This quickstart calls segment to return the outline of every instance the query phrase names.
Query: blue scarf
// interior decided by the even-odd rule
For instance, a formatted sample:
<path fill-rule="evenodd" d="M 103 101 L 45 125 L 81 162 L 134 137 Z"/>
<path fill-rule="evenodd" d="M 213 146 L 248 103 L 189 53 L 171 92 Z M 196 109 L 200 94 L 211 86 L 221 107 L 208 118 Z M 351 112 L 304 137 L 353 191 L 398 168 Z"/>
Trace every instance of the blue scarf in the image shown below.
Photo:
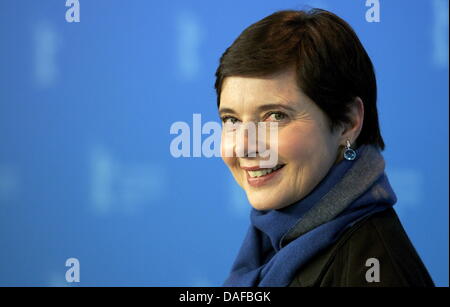
<path fill-rule="evenodd" d="M 396 196 L 390 185 L 384 170 L 385 166 L 384 160 L 378 148 L 373 145 L 363 145 L 356 149 L 357 155 L 354 161 L 342 160 L 331 168 L 325 177 L 306 197 L 291 205 L 277 210 L 257 210 L 252 208 L 250 216 L 250 226 L 230 273 L 223 286 L 258 286 L 262 287 L 287 286 L 291 283 L 299 269 L 309 260 L 321 251 L 334 243 L 344 231 L 362 219 L 372 214 L 389 208 L 395 204 L 397 200 Z"/>

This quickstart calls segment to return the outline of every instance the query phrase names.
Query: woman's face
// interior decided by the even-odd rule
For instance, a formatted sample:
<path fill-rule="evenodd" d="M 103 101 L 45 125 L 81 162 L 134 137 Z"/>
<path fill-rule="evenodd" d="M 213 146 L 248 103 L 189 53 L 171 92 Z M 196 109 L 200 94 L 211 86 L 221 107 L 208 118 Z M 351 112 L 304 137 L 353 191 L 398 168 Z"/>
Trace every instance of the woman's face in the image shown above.
<path fill-rule="evenodd" d="M 219 112 L 224 125 L 231 125 L 235 127 L 244 127 L 243 123 L 252 122 L 276 122 L 278 126 L 278 156 L 277 165 L 271 173 L 265 174 L 268 169 L 260 166 L 263 159 L 257 152 L 254 156 L 237 154 L 238 143 L 235 138 L 228 136 L 230 129 L 222 128 L 222 158 L 238 183 L 245 191 L 249 201 L 255 209 L 260 210 L 281 209 L 305 197 L 325 176 L 331 167 L 342 159 L 340 154 L 339 147 L 343 140 L 339 128 L 334 134 L 330 133 L 326 116 L 308 97 L 299 90 L 296 84 L 295 72 L 291 69 L 268 78 L 226 77 L 222 87 Z M 264 140 L 257 140 L 257 144 L 264 142 L 267 148 L 273 148 L 274 144 L 270 144 L 268 135 Z M 251 148 L 244 141 L 244 152 L 249 153 Z M 231 150 L 232 156 L 224 154 L 225 150 Z"/>

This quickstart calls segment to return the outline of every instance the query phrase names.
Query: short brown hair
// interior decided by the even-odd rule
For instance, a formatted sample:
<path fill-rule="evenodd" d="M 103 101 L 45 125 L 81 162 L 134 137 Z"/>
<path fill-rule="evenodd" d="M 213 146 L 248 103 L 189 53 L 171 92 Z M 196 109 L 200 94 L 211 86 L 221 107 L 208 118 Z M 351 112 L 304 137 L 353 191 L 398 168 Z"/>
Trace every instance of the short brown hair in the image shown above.
<path fill-rule="evenodd" d="M 217 95 L 217 105 L 220 106 L 220 95 L 224 78 L 231 76 L 245 76 L 249 77 L 266 76 L 276 73 L 293 66 L 295 67 L 298 86 L 328 117 L 331 132 L 339 125 L 344 125 L 350 121 L 348 114 L 351 105 L 356 97 L 360 97 L 364 104 L 364 120 L 361 132 L 355 143 L 357 148 L 363 144 L 374 144 L 383 151 L 385 146 L 380 131 L 376 104 L 377 98 L 377 90 L 376 79 L 372 62 L 353 29 L 348 23 L 329 11 L 314 8 L 306 11 L 286 10 L 276 12 L 251 25 L 245 29 L 220 58 L 220 63 L 217 69 L 215 87 Z"/>

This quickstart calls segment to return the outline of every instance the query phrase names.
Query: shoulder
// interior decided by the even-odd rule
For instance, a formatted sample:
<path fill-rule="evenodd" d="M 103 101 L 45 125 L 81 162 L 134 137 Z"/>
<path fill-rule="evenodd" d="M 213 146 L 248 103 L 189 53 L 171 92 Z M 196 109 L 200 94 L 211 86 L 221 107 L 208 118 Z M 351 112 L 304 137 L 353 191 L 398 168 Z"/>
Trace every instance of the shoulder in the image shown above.
<path fill-rule="evenodd" d="M 433 282 L 419 256 L 404 229 L 393 208 L 376 213 L 352 226 L 342 235 L 335 244 L 321 253 L 297 272 L 291 286 L 392 286 L 434 286 Z"/>

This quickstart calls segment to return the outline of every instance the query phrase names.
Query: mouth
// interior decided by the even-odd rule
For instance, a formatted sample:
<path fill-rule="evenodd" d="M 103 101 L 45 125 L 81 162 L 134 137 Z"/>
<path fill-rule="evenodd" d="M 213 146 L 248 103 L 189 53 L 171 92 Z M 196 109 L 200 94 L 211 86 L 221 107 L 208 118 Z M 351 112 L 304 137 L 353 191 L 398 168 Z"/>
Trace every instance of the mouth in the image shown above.
<path fill-rule="evenodd" d="M 285 165 L 278 165 L 273 168 L 267 168 L 255 170 L 249 170 L 247 171 L 250 177 L 253 178 L 257 178 L 265 176 L 282 168 Z"/>
<path fill-rule="evenodd" d="M 247 177 L 247 181 L 249 185 L 255 187 L 259 187 L 273 181 L 280 173 L 285 165 L 286 164 L 279 164 L 273 168 L 269 168 L 247 169 L 246 171 Z"/>

